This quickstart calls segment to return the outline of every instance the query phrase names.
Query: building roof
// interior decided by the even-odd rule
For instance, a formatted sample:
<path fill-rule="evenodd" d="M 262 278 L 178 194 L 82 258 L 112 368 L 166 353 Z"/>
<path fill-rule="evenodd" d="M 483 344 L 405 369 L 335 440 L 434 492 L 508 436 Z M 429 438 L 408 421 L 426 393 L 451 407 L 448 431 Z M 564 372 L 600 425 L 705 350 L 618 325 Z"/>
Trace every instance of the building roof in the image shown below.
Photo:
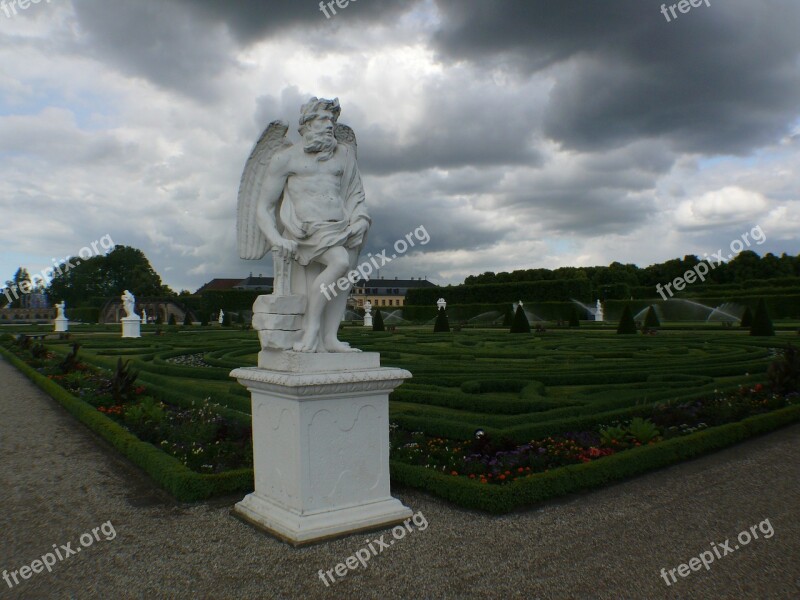
<path fill-rule="evenodd" d="M 404 288 L 408 289 L 412 288 L 433 287 L 438 287 L 433 283 L 423 278 L 415 279 L 371 279 L 367 280 L 361 279 L 356 283 L 356 287 L 379 288 Z"/>
<path fill-rule="evenodd" d="M 241 279 L 223 279 L 215 278 L 210 281 L 199 288 L 195 293 L 199 294 L 206 291 L 221 291 L 230 290 L 243 280 Z"/>
<path fill-rule="evenodd" d="M 255 287 L 264 288 L 266 287 L 271 288 L 273 287 L 274 279 L 273 277 L 265 277 L 261 276 L 255 277 L 251 275 L 245 279 L 238 282 L 236 286 L 237 288 L 242 287 Z"/>

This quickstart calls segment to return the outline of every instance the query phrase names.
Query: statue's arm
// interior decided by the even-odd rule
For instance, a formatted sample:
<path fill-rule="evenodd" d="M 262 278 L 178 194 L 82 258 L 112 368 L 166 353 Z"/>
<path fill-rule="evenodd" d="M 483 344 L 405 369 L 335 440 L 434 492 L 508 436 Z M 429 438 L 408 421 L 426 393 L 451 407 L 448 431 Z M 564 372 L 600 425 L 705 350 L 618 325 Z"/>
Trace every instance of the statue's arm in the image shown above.
<path fill-rule="evenodd" d="M 285 187 L 289 174 L 288 165 L 289 161 L 288 152 L 278 152 L 271 160 L 266 172 L 264 181 L 261 187 L 256 210 L 256 220 L 271 247 L 275 247 L 285 241 L 278 231 L 276 219 L 276 208 Z"/>
<path fill-rule="evenodd" d="M 351 227 L 361 221 L 365 223 L 368 228 L 373 222 L 366 209 L 365 194 L 360 174 L 355 157 L 353 152 L 348 152 L 347 166 L 344 174 L 345 180 L 345 192 L 346 203 L 348 207 L 349 221 Z"/>

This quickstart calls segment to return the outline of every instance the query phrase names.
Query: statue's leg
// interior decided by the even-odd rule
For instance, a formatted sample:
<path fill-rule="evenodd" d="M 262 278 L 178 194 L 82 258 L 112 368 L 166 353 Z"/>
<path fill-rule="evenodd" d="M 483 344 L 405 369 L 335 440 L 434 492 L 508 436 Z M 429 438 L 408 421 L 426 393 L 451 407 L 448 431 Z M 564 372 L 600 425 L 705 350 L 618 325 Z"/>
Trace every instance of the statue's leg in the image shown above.
<path fill-rule="evenodd" d="M 308 287 L 307 305 L 302 340 L 294 345 L 293 350 L 304 352 L 313 352 L 320 351 L 320 335 L 322 324 L 323 312 L 329 303 L 323 290 L 327 290 L 332 301 L 343 294 L 335 286 L 336 281 L 346 274 L 350 261 L 346 249 L 342 247 L 335 247 L 329 249 L 316 260 L 324 267 Z M 331 285 L 338 296 L 332 296 Z"/>
<path fill-rule="evenodd" d="M 346 311 L 347 301 L 352 285 L 348 282 L 346 290 L 340 290 L 337 287 L 338 295 L 330 300 L 324 310 L 322 322 L 322 341 L 325 348 L 328 352 L 357 352 L 361 350 L 352 348 L 345 342 L 338 340 L 338 332 L 339 326 Z M 350 264 L 348 272 L 355 268 L 358 256 L 358 249 L 350 249 L 348 252 Z"/>

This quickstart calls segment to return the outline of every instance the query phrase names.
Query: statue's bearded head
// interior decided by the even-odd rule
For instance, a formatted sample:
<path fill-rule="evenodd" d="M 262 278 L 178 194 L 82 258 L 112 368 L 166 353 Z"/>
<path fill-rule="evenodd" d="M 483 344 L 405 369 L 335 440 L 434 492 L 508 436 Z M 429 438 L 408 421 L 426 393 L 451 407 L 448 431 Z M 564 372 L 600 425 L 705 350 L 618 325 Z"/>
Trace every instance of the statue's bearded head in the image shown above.
<path fill-rule="evenodd" d="M 334 134 L 335 128 L 340 112 L 340 107 L 338 98 L 331 100 L 314 97 L 301 108 L 299 133 L 304 137 L 304 151 L 308 153 L 317 153 L 317 160 L 324 161 L 330 159 L 336 150 L 337 142 Z"/>

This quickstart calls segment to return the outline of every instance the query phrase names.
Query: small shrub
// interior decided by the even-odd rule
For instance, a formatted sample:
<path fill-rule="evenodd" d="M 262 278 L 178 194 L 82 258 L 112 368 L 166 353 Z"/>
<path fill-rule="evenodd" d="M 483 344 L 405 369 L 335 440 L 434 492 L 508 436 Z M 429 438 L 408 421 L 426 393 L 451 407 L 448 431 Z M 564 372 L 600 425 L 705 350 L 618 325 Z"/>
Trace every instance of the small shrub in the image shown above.
<path fill-rule="evenodd" d="M 450 327 L 448 318 L 446 312 L 444 308 L 440 308 L 438 312 L 434 327 L 434 333 L 450 332 Z"/>
<path fill-rule="evenodd" d="M 59 364 L 59 368 L 62 374 L 68 374 L 77 369 L 79 363 L 78 358 L 78 353 L 81 346 L 79 343 L 74 343 L 70 352 L 65 357 L 63 361 Z"/>
<path fill-rule="evenodd" d="M 775 394 L 786 395 L 800 392 L 800 351 L 790 344 L 781 352 L 780 356 L 768 367 L 767 374 L 771 389 Z"/>
<path fill-rule="evenodd" d="M 750 336 L 774 336 L 775 334 L 773 324 L 768 313 L 765 300 L 761 298 L 758 303 L 756 311 L 754 315 L 750 331 Z"/>
<path fill-rule="evenodd" d="M 373 318 L 373 331 L 385 331 L 385 328 L 382 315 L 380 309 L 377 309 L 375 314 Z"/>
<path fill-rule="evenodd" d="M 652 328 L 656 328 L 661 326 L 661 324 L 654 307 L 651 305 L 647 311 L 644 323 L 644 327 L 649 329 Z"/>
<path fill-rule="evenodd" d="M 123 363 L 123 359 L 119 357 L 116 370 L 111 380 L 110 384 L 112 397 L 117 404 L 122 404 L 132 396 L 135 382 L 138 377 L 139 373 L 130 366 L 131 362 L 129 359 Z"/>
<path fill-rule="evenodd" d="M 569 327 L 580 327 L 580 322 L 578 312 L 576 307 L 573 307 L 570 314 L 569 321 Z"/>
<path fill-rule="evenodd" d="M 127 408 L 124 414 L 124 419 L 127 424 L 135 426 L 139 426 L 147 422 L 157 424 L 162 422 L 165 417 L 164 404 L 157 402 L 151 397 L 144 397 L 142 401 Z"/>
<path fill-rule="evenodd" d="M 43 359 L 47 357 L 47 348 L 41 343 L 35 343 L 30 349 L 31 354 L 33 358 L 39 360 Z"/>
<path fill-rule="evenodd" d="M 524 311 L 523 307 L 520 303 L 517 307 L 512 324 L 510 329 L 510 333 L 531 333 L 531 328 Z"/>
<path fill-rule="evenodd" d="M 753 315 L 750 307 L 746 307 L 744 312 L 741 318 L 740 325 L 742 327 L 751 327 L 752 325 Z"/>
<path fill-rule="evenodd" d="M 636 324 L 634 320 L 630 305 L 626 305 L 623 311 L 617 330 L 617 334 L 636 334 L 637 332 Z"/>

